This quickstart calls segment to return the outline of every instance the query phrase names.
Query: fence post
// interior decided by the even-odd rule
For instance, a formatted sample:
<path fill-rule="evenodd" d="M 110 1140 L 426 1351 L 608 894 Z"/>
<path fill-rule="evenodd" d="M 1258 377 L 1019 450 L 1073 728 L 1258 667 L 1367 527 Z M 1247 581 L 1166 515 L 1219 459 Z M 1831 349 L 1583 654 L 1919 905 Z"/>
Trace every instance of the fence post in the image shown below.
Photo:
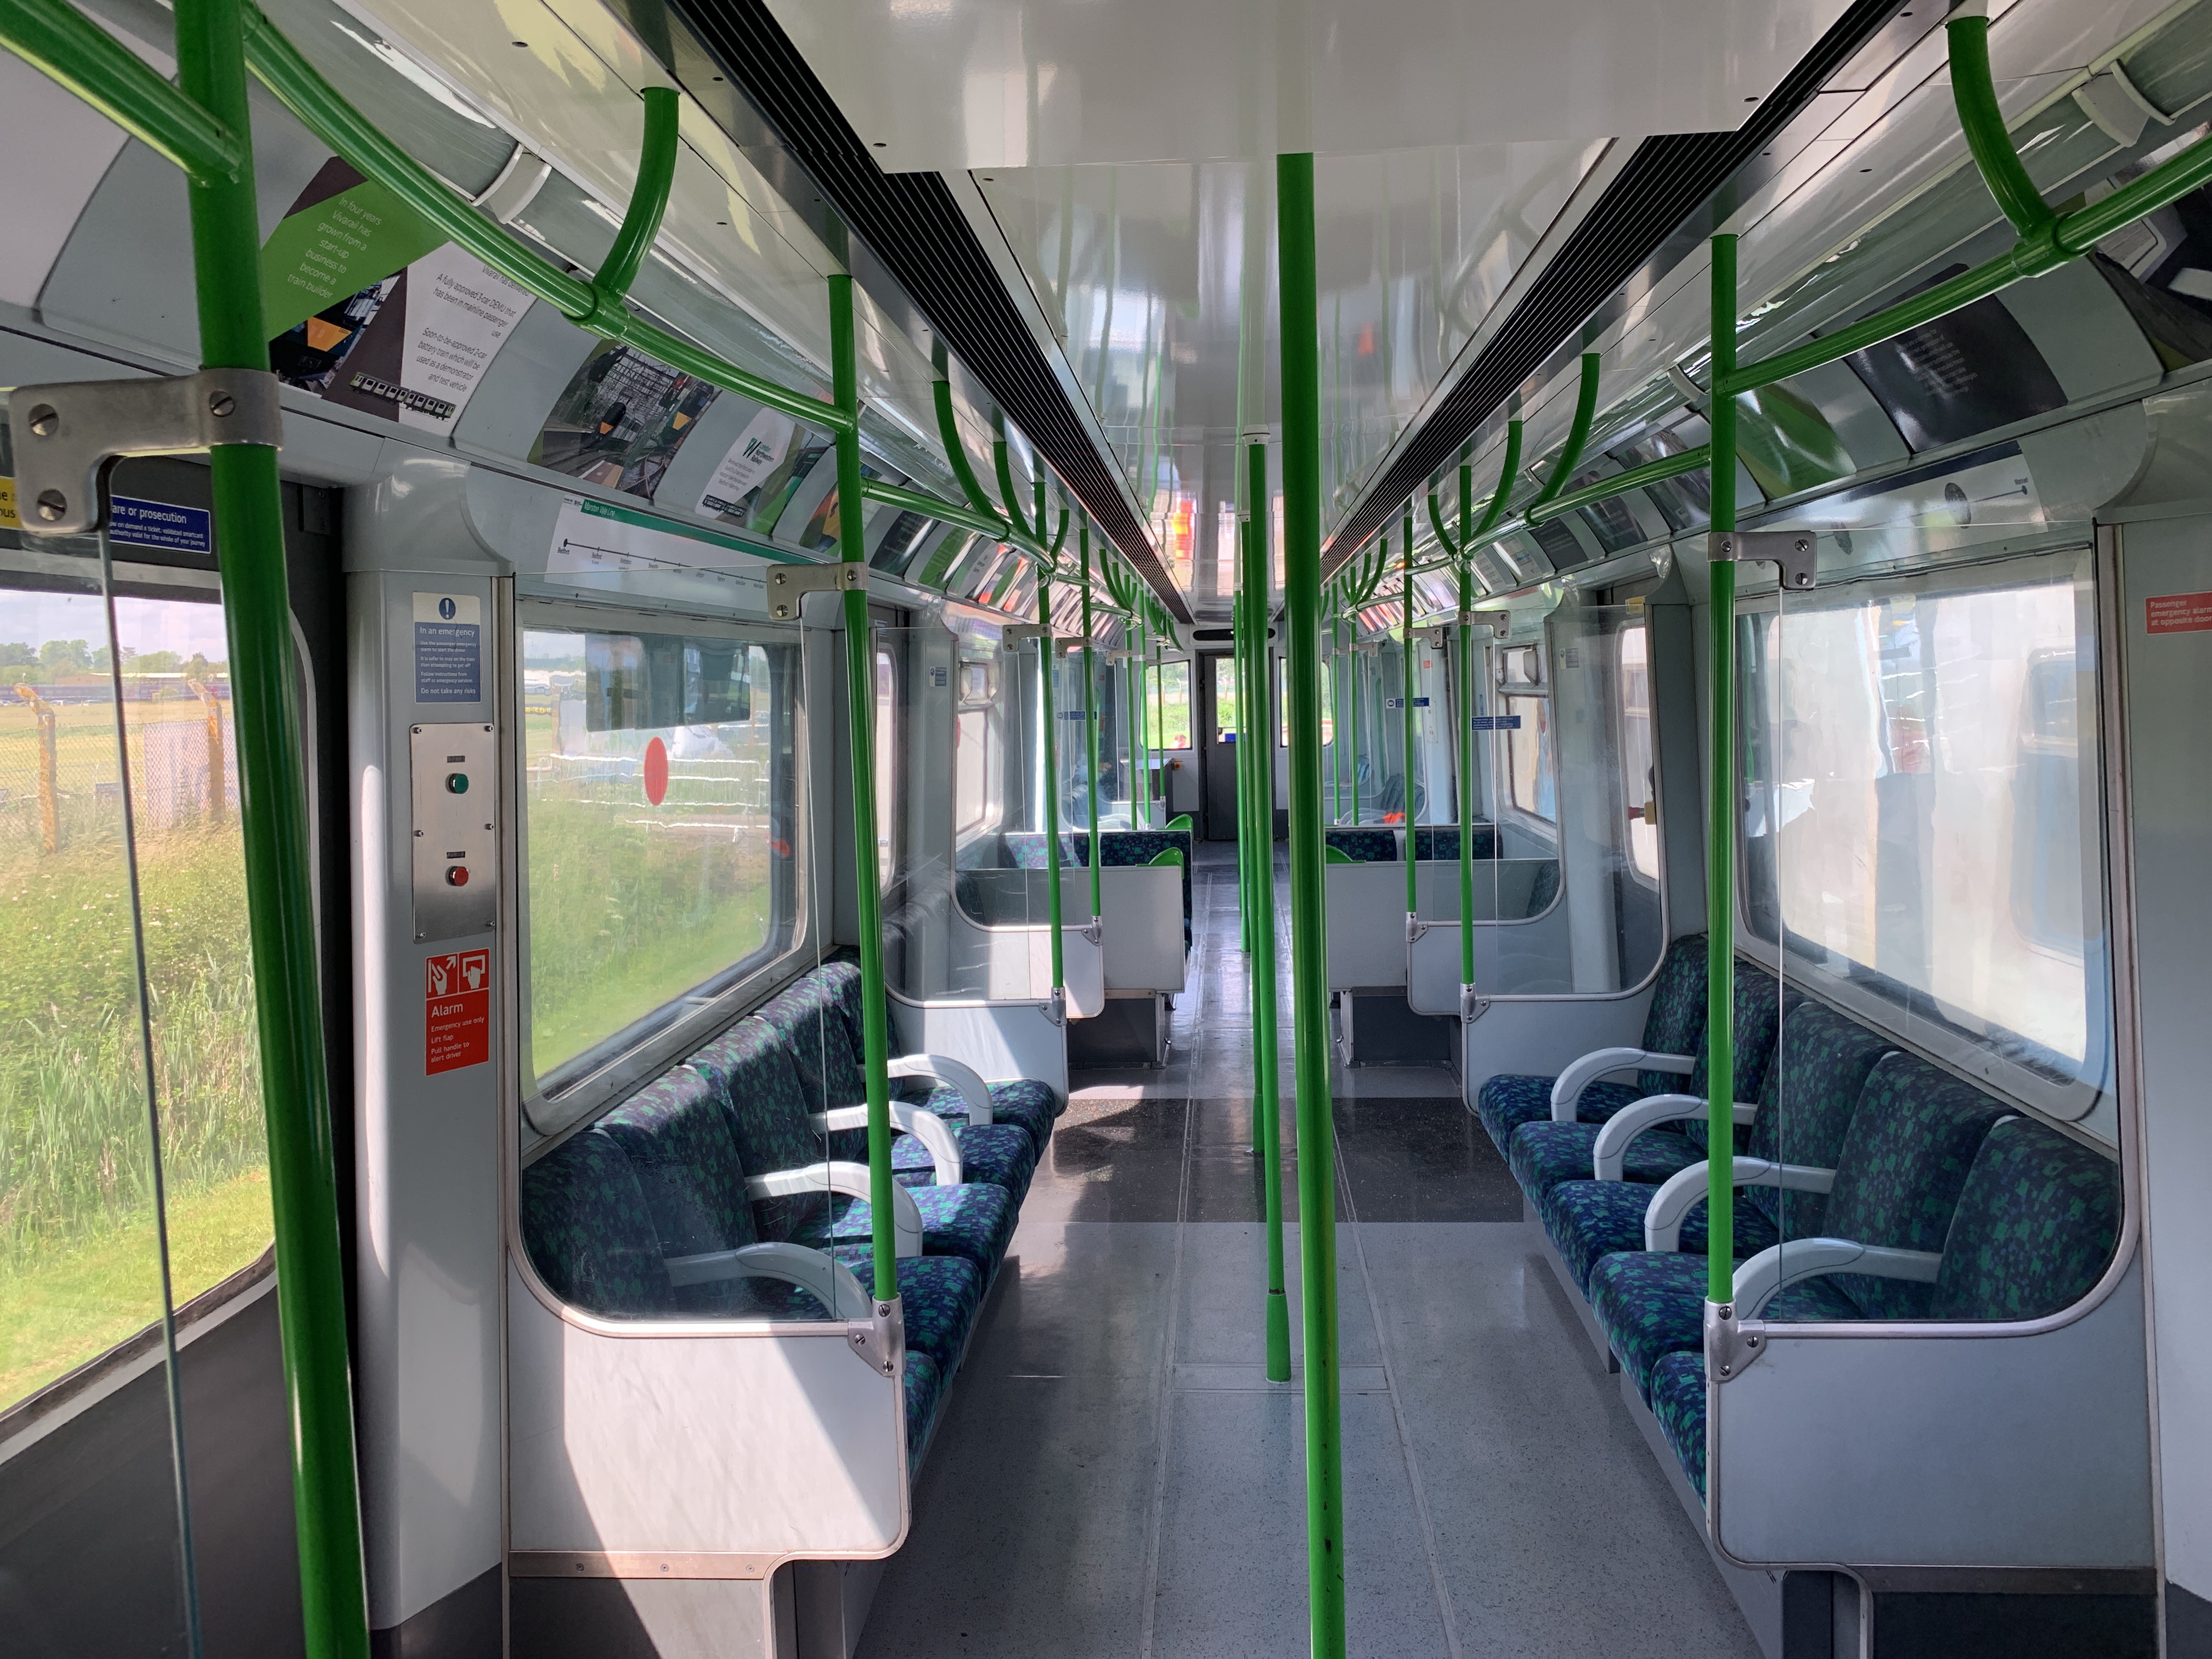
<path fill-rule="evenodd" d="M 58 822 L 57 724 L 56 710 L 31 685 L 18 684 L 15 692 L 33 712 L 39 731 L 39 757 L 37 782 L 40 816 L 41 840 L 44 850 L 50 854 L 58 852 L 60 841 Z"/>
<path fill-rule="evenodd" d="M 201 700 L 204 714 L 208 757 L 207 786 L 204 809 L 207 821 L 210 825 L 222 823 L 226 803 L 227 784 L 221 706 L 212 687 L 200 680 L 187 680 L 188 688 Z"/>

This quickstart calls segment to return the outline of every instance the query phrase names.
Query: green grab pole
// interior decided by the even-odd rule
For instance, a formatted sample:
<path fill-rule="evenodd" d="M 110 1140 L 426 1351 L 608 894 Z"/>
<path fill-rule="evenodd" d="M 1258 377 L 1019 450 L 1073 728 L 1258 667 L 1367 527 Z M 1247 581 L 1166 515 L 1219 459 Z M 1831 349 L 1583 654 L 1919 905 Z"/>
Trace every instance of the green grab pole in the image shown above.
<path fill-rule="evenodd" d="M 644 108 L 644 126 L 640 162 L 633 195 L 615 240 L 593 278 L 592 285 L 601 307 L 619 308 L 653 245 L 665 216 L 678 159 L 679 96 L 673 88 L 648 87 L 641 93 Z"/>
<path fill-rule="evenodd" d="M 1961 13 L 1951 16 L 1945 26 L 1954 108 L 1973 161 L 1998 207 L 2021 238 L 2033 238 L 2046 233 L 2057 217 L 2045 202 L 2013 144 L 1995 92 L 1988 49 L 1988 16 Z"/>
<path fill-rule="evenodd" d="M 1351 750 L 1348 759 L 1351 799 L 1350 825 L 1356 828 L 1359 823 L 1359 781 L 1358 770 L 1362 736 L 1359 692 L 1361 672 L 1358 667 L 1358 617 L 1356 607 L 1350 618 L 1351 647 L 1351 671 L 1349 676 L 1350 732 Z"/>
<path fill-rule="evenodd" d="M 969 507 L 994 529 L 1003 532 L 1009 528 L 1000 516 L 977 478 L 959 434 L 952 398 L 952 390 L 948 380 L 940 378 L 933 382 L 933 395 L 940 441 L 946 455 L 947 462 Z"/>
<path fill-rule="evenodd" d="M 1417 818 L 1414 769 L 1416 736 L 1415 702 L 1416 686 L 1414 613 L 1415 594 L 1413 575 L 1413 517 L 1409 509 L 1405 517 L 1402 556 L 1401 744 L 1401 780 L 1405 829 L 1406 909 L 1409 919 L 1418 915 L 1417 881 L 1418 874 Z"/>
<path fill-rule="evenodd" d="M 251 155 L 243 132 L 234 131 L 66 0 L 0 0 L 0 43 L 180 168 L 191 179 L 211 182 L 235 180 L 242 165 L 250 166 Z"/>
<path fill-rule="evenodd" d="M 1089 843 L 1090 915 L 1093 925 L 1102 918 L 1101 890 L 1102 854 L 1098 818 L 1099 777 L 1099 712 L 1097 708 L 1093 603 L 1091 580 L 1090 521 L 1086 516 L 1079 528 L 1079 539 L 1081 577 L 1085 682 L 1084 694 L 1085 738 L 1088 770 L 1087 784 Z"/>
<path fill-rule="evenodd" d="M 322 1024 L 306 774 L 295 679 L 277 451 L 265 445 L 228 445 L 210 451 L 210 483 L 231 674 L 262 1095 L 268 1143 L 283 1361 L 289 1407 L 305 1649 L 312 1659 L 367 1659 L 368 1638 L 345 1285 Z M 176 0 L 175 21 L 179 88 L 241 143 L 234 175 L 189 179 L 188 198 L 203 367 L 269 371 L 259 275 L 259 239 L 240 0 Z"/>
<path fill-rule="evenodd" d="M 1590 352 L 1582 355 L 1576 409 L 1567 438 L 1548 477 L 1529 506 L 1533 512 L 1559 495 L 1579 464 L 1595 418 L 1601 363 L 1601 353 Z"/>
<path fill-rule="evenodd" d="M 386 137 L 342 97 L 258 9 L 242 0 L 248 61 L 255 76 L 301 123 L 368 179 L 380 183 L 450 240 L 525 290 L 552 305 L 575 325 L 617 343 L 629 344 L 676 369 L 836 434 L 848 427 L 857 432 L 858 414 L 755 375 L 619 307 L 603 307 L 595 288 L 549 263 L 474 207 Z"/>
<path fill-rule="evenodd" d="M 1042 799 L 1048 880 L 1048 914 L 1052 989 L 1055 1000 L 1065 1001 L 1062 881 L 1059 831 L 1056 720 L 1053 678 L 1055 660 L 1049 566 L 1040 566 L 1038 589 L 1039 617 L 1043 629 L 1038 639 L 1045 776 Z"/>
<path fill-rule="evenodd" d="M 1474 982 L 1474 859 L 1473 851 L 1474 769 L 1477 749 L 1474 733 L 1474 682 L 1473 669 L 1473 624 L 1468 618 L 1473 606 L 1470 532 L 1472 468 L 1462 465 L 1460 481 L 1462 556 L 1458 570 L 1458 699 L 1453 714 L 1458 724 L 1458 775 L 1461 965 L 1462 987 Z"/>
<path fill-rule="evenodd" d="M 1249 974 L 1255 1065 L 1255 1123 L 1261 1126 L 1267 1281 L 1264 1320 L 1267 1375 L 1273 1382 L 1288 1382 L 1291 1370 L 1282 1213 L 1276 922 L 1273 845 L 1273 714 L 1269 711 L 1266 765 L 1260 768 L 1255 808 L 1262 825 L 1252 884 L 1255 937 Z M 1269 578 L 1265 518 L 1260 507 L 1267 498 L 1267 458 L 1264 442 L 1247 445 L 1247 500 L 1253 505 L 1245 540 L 1245 590 L 1254 596 L 1260 649 L 1265 654 Z M 1263 673 L 1258 684 L 1267 686 L 1272 678 Z M 1318 767 L 1317 744 L 1311 757 Z"/>
<path fill-rule="evenodd" d="M 921 492 L 878 479 L 866 479 L 864 487 L 864 498 L 908 511 L 915 511 L 956 526 L 976 532 L 995 539 L 1027 547 L 1025 539 L 1013 536 L 1003 520 Z"/>
<path fill-rule="evenodd" d="M 1249 596 L 1240 591 L 1231 598 L 1231 659 L 1236 688 L 1234 710 L 1237 726 L 1234 765 L 1237 810 L 1241 948 L 1248 957 L 1254 951 L 1254 920 L 1251 886 L 1253 860 L 1251 830 L 1253 823 L 1249 672 Z M 1258 1127 L 1255 1122 L 1255 1149 L 1258 1149 Z"/>
<path fill-rule="evenodd" d="M 1708 1298 L 1717 1305 L 1733 1299 L 1733 1158 L 1722 1154 L 1735 1146 L 1733 1038 L 1734 838 L 1736 818 L 1734 649 L 1736 568 L 1733 561 L 1716 560 L 1710 564 L 1711 599 L 1710 786 L 1708 812 L 1708 1053 L 1709 1056 L 1708 1186 Z M 1725 386 L 1735 356 L 1737 239 L 1731 234 L 1711 238 L 1711 354 L 1715 386 Z M 1711 530 L 1718 534 L 1735 530 L 1737 405 L 1732 397 L 1715 396 L 1711 407 Z"/>
<path fill-rule="evenodd" d="M 1133 759 L 1131 810 L 1133 829 L 1146 829 L 1150 815 L 1149 753 L 1146 724 L 1144 719 L 1146 678 L 1150 641 L 1141 614 L 1133 619 L 1136 644 L 1133 654 L 1124 659 L 1132 665 L 1125 687 L 1127 707 L 1128 732 Z"/>
<path fill-rule="evenodd" d="M 1516 417 L 1508 421 L 1505 447 L 1498 482 L 1480 524 L 1466 539 L 1468 544 L 1462 550 L 1471 556 L 1474 546 L 1490 536 L 1507 510 L 1522 453 L 1524 422 Z"/>
<path fill-rule="evenodd" d="M 1310 1585 L 1310 1650 L 1312 1659 L 1344 1659 L 1346 1628 L 1333 1120 L 1326 963 L 1324 861 L 1316 739 L 1319 728 L 1318 656 L 1322 483 L 1313 156 L 1297 153 L 1277 157 L 1277 179 L 1285 551 L 1285 608 L 1292 741 L 1290 793 L 1294 1032 L 1305 1388 L 1307 1535 Z"/>
<path fill-rule="evenodd" d="M 862 587 L 846 590 L 843 601 L 857 927 L 861 971 L 863 1060 L 866 1097 L 874 1297 L 878 1304 L 894 1303 L 898 1297 L 892 1217 L 893 1191 L 882 915 L 874 781 L 872 651 L 866 591 Z M 829 277 L 833 388 L 839 408 L 854 417 L 836 434 L 840 544 L 843 562 L 866 565 L 861 464 L 859 434 L 859 388 L 852 276 L 843 272 Z"/>
<path fill-rule="evenodd" d="M 1026 520 L 1018 504 L 1018 493 L 1012 480 L 1008 445 L 1005 439 L 1000 438 L 994 442 L 994 465 L 1006 518 L 1019 539 L 1042 544 L 1042 520 L 1033 528 Z"/>
<path fill-rule="evenodd" d="M 1547 522 L 1585 506 L 1593 505 L 1638 488 L 1699 470 L 1709 464 L 1709 446 L 1700 446 L 1596 481 L 1577 490 L 1566 492 L 1528 510 L 1522 520 L 1530 525 Z"/>
<path fill-rule="evenodd" d="M 1346 734 L 1343 708 L 1343 657 L 1340 620 L 1332 606 L 1329 620 L 1331 647 L 1331 712 L 1334 727 L 1331 744 L 1331 781 L 1330 822 L 1341 823 L 1343 805 L 1343 741 Z"/>

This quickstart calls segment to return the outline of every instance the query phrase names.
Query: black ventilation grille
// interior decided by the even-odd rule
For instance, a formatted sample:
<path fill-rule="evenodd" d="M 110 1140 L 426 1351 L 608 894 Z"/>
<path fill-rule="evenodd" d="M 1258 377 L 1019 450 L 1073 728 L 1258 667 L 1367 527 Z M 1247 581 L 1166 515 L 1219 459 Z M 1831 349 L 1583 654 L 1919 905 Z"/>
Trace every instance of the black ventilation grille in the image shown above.
<path fill-rule="evenodd" d="M 986 388 L 1116 546 L 1128 557 L 1180 622 L 1192 617 L 1104 459 L 1101 457 L 944 180 L 934 172 L 886 175 L 761 0 L 674 0 L 706 47 L 887 273 L 902 286 L 950 349 Z"/>
<path fill-rule="evenodd" d="M 1516 388 L 1748 161 L 1753 159 L 1895 13 L 1905 0 L 1856 0 L 1742 128 L 1734 132 L 1662 136 L 1646 139 L 1493 337 L 1323 550 L 1324 579 L 1398 515 L 1401 507 L 1441 470 Z"/>

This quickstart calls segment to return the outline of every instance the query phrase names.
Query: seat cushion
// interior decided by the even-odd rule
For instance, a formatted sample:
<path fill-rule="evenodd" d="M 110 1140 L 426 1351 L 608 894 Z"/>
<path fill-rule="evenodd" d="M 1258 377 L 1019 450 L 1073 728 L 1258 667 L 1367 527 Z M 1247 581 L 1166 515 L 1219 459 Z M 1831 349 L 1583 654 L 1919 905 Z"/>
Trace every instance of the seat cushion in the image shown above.
<path fill-rule="evenodd" d="M 986 1279 L 973 1262 L 954 1255 L 925 1255 L 900 1260 L 896 1266 L 905 1337 L 908 1351 L 923 1352 L 937 1365 L 941 1379 L 952 1376 L 981 1309 Z M 872 1288 L 872 1260 L 868 1243 L 837 1244 L 828 1252 L 857 1275 L 864 1289 Z"/>
<path fill-rule="evenodd" d="M 982 1126 L 957 1125 L 953 1132 L 961 1153 L 964 1181 L 986 1183 L 1006 1189 L 1017 1209 L 1025 1195 L 1038 1161 L 1036 1149 L 1027 1132 L 1016 1125 L 994 1123 Z M 916 1188 L 934 1185 L 934 1167 L 928 1148 L 915 1135 L 902 1134 L 894 1140 L 892 1152 L 893 1172 L 902 1185 Z"/>
<path fill-rule="evenodd" d="M 1049 1141 L 1052 1124 L 1064 1105 L 1049 1085 L 1024 1079 L 988 1084 L 994 1123 L 1016 1124 L 1027 1132 L 1040 1157 Z M 950 1085 L 933 1088 L 916 1103 L 939 1115 L 957 1122 L 966 1122 L 967 1107 L 964 1098 Z"/>
<path fill-rule="evenodd" d="M 1659 1361 L 1669 1353 L 1701 1351 L 1707 1270 L 1705 1256 L 1637 1251 L 1603 1255 L 1591 1269 L 1588 1286 L 1591 1308 L 1613 1352 L 1646 1402 L 1650 1404 L 1651 1380 Z"/>
<path fill-rule="evenodd" d="M 1530 1200 L 1540 1202 L 1543 1194 L 1561 1182 L 1592 1180 L 1595 1143 L 1604 1125 L 1595 1123 L 1557 1123 L 1547 1119 L 1522 1124 L 1512 1133 L 1508 1161 L 1514 1175 Z M 1703 1152 L 1680 1132 L 1660 1124 L 1644 1131 L 1631 1142 L 1624 1160 L 1624 1178 L 1632 1183 L 1656 1184 L 1703 1158 Z"/>
<path fill-rule="evenodd" d="M 944 1396 L 942 1371 L 935 1361 L 910 1346 L 906 1352 L 903 1373 L 905 1429 L 909 1476 L 918 1471 Z"/>
<path fill-rule="evenodd" d="M 1649 1402 L 1662 1433 L 1700 1497 L 1705 1492 L 1705 1427 L 1708 1400 L 1704 1357 L 1701 1352 L 1679 1352 L 1666 1355 L 1655 1368 Z"/>
<path fill-rule="evenodd" d="M 1591 1271 L 1601 1259 L 1620 1252 L 1644 1252 L 1644 1218 L 1655 1190 L 1651 1185 L 1583 1180 L 1559 1182 L 1543 1194 L 1539 1209 L 1547 1233 L 1581 1286 L 1589 1291 Z M 1739 1191 L 1735 1207 L 1735 1256 L 1739 1261 L 1778 1241 L 1771 1222 Z M 1701 1262 L 1707 1250 L 1706 1206 L 1701 1200 L 1686 1216 L 1680 1235 L 1680 1254 L 1696 1255 Z"/>
<path fill-rule="evenodd" d="M 1477 1114 L 1502 1154 L 1510 1154 L 1512 1134 L 1522 1123 L 1551 1120 L 1551 1095 L 1557 1078 L 1518 1074 L 1496 1074 L 1485 1082 L 1478 1092 Z M 1580 1121 L 1601 1123 L 1625 1106 L 1654 1091 L 1640 1090 L 1632 1085 L 1599 1080 L 1585 1088 L 1577 1103 Z"/>
<path fill-rule="evenodd" d="M 956 1256 L 973 1262 L 988 1283 L 1011 1240 L 1018 1212 L 1011 1195 L 1003 1188 L 977 1182 L 947 1187 L 927 1186 L 908 1188 L 922 1219 L 924 1255 Z M 866 1201 L 840 1195 L 811 1211 L 795 1235 L 796 1242 L 822 1248 L 825 1243 L 868 1241 L 872 1237 L 871 1206 Z"/>

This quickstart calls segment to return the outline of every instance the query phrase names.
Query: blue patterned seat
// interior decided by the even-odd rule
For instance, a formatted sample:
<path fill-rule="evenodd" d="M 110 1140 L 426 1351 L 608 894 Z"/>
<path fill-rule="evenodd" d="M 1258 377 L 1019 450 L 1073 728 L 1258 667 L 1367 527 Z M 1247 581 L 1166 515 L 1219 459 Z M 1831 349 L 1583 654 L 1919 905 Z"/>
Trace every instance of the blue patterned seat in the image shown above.
<path fill-rule="evenodd" d="M 822 963 L 807 976 L 826 987 L 845 1017 L 847 1042 L 843 1069 L 834 1073 L 837 1081 L 852 1093 L 841 1104 L 865 1100 L 865 1080 L 859 1061 L 862 1042 L 862 980 L 857 964 L 841 957 Z M 1012 1079 L 988 1084 L 994 1123 L 1014 1124 L 1027 1132 L 1040 1158 L 1049 1140 L 1053 1121 L 1065 1103 L 1048 1084 L 1028 1079 Z M 951 1085 L 930 1087 L 927 1079 L 893 1079 L 893 1097 L 915 1100 L 936 1115 L 964 1127 L 967 1109 L 962 1096 Z M 854 1158 L 865 1158 L 863 1142 Z M 1026 1191 L 1026 1173 L 1020 1190 Z M 969 1155 L 963 1140 L 963 1160 Z"/>
<path fill-rule="evenodd" d="M 1421 861 L 1458 862 L 1461 854 L 1460 831 L 1457 825 L 1419 827 L 1414 831 L 1415 860 Z M 1479 820 L 1473 827 L 1471 859 L 1477 860 L 1494 860 L 1498 855 L 1496 826 Z"/>
<path fill-rule="evenodd" d="M 1694 1055 L 1705 1025 L 1706 938 L 1698 933 L 1676 939 L 1669 945 L 1658 971 L 1640 1045 L 1647 1053 Z M 1510 1157 L 1513 1132 L 1522 1123 L 1550 1119 L 1553 1077 L 1499 1073 L 1486 1080 L 1478 1091 L 1476 1112 L 1500 1152 Z M 1633 1085 L 1598 1081 L 1584 1088 L 1578 1103 L 1577 1118 L 1600 1123 L 1637 1098 L 1679 1090 L 1680 1073 L 1641 1071 Z"/>
<path fill-rule="evenodd" d="M 1398 862 L 1400 856 L 1397 833 L 1392 829 L 1342 827 L 1325 829 L 1324 843 L 1354 862 Z"/>
<path fill-rule="evenodd" d="M 2118 1170 L 2111 1160 L 2029 1119 L 1998 1121 L 1981 1144 L 1949 1226 L 1927 1316 L 1937 1320 L 2028 1320 L 2058 1312 L 2086 1294 L 2103 1272 L 2117 1243 L 2122 1200 Z M 1693 1348 L 1665 1353 L 1653 1366 L 1647 1398 L 1663 1435 L 1699 1494 L 1705 1492 L 1705 1436 L 1708 1401 L 1704 1357 Z M 1848 1299 L 1785 1291 L 1764 1310 L 1766 1318 L 1853 1317 Z M 1811 1293 L 1820 1280 L 1792 1288 Z"/>
<path fill-rule="evenodd" d="M 1004 1188 L 975 1182 L 951 1186 L 922 1186 L 909 1189 L 921 1217 L 925 1256 L 958 1258 L 974 1264 L 988 1286 L 1012 1239 L 1018 1209 Z M 838 1194 L 810 1213 L 793 1237 L 793 1241 L 820 1249 L 864 1243 L 872 1238 L 872 1207 L 866 1200 Z"/>
<path fill-rule="evenodd" d="M 1743 1135 L 1742 1151 L 1748 1157 L 1832 1169 L 1869 1074 L 1890 1048 L 1887 1041 L 1822 1005 L 1799 1001 L 1784 1019 L 1776 1060 L 1764 1070 L 1758 1115 Z M 1657 1180 L 1704 1161 L 1705 1124 L 1692 1120 L 1680 1133 L 1654 1127 L 1631 1142 L 1625 1182 L 1597 1182 L 1584 1172 L 1547 1188 L 1538 1205 L 1546 1232 L 1586 1292 L 1595 1263 L 1609 1254 L 1643 1249 L 1650 1187 L 1637 1187 L 1638 1166 L 1658 1170 L 1672 1155 L 1684 1159 Z M 1826 1195 L 1756 1186 L 1739 1191 L 1735 1206 L 1736 1255 L 1746 1255 L 1787 1237 L 1805 1237 L 1820 1230 Z M 1705 1249 L 1705 1207 L 1700 1200 L 1686 1213 L 1680 1249 L 1701 1255 Z M 1516 1158 L 1525 1157 L 1524 1141 L 1557 1131 L 1583 1131 L 1586 1126 L 1539 1123 L 1516 1131 Z"/>
<path fill-rule="evenodd" d="M 1540 1205 L 1543 1194 L 1560 1182 L 1593 1179 L 1592 1152 L 1603 1124 L 1587 1122 L 1556 1123 L 1547 1116 L 1514 1128 L 1509 1145 L 1508 1164 L 1528 1198 Z M 1780 986 L 1771 975 L 1749 964 L 1739 964 L 1735 983 L 1735 1100 L 1759 1100 L 1771 1067 L 1780 1012 Z M 1693 1118 L 1647 1129 L 1630 1144 L 1627 1180 L 1657 1182 L 1705 1157 L 1705 1124 Z M 1692 1071 L 1660 1092 L 1705 1097 L 1708 1083 L 1708 1033 L 1699 1033 Z"/>
<path fill-rule="evenodd" d="M 908 1474 L 910 1478 L 919 1471 L 945 1392 L 943 1372 L 935 1361 L 910 1345 L 906 1353 L 903 1372 L 905 1423 Z"/>
<path fill-rule="evenodd" d="M 961 1155 L 963 1182 L 987 1184 L 1003 1189 L 1017 1210 L 1027 1194 L 1037 1162 L 1035 1146 L 1028 1133 L 1016 1123 L 972 1125 L 961 1122 L 951 1126 Z M 892 1164 L 895 1177 L 903 1186 L 918 1188 L 935 1184 L 936 1174 L 933 1154 L 917 1136 L 902 1133 L 893 1139 Z M 853 1161 L 866 1162 L 866 1131 L 837 1132 L 837 1140 L 858 1137 Z"/>
<path fill-rule="evenodd" d="M 519 1216 L 525 1244 L 532 1264 L 548 1287 L 566 1304 L 610 1318 L 671 1317 L 677 1313 L 675 1294 L 663 1264 L 665 1252 L 630 1164 L 616 1144 L 593 1129 L 578 1134 L 525 1167 L 520 1176 Z"/>
<path fill-rule="evenodd" d="M 1910 1250 L 1941 1252 L 1977 1153 L 2005 1109 L 1972 1085 L 1906 1054 L 1891 1053 L 1873 1066 L 1832 1166 L 1836 1173 L 1820 1224 L 1822 1234 Z M 1639 1251 L 1604 1255 L 1590 1270 L 1588 1286 L 1592 1310 L 1616 1355 L 1648 1402 L 1654 1369 L 1665 1353 L 1697 1348 L 1701 1343 L 1706 1268 L 1702 1256 Z M 1793 1285 L 1768 1304 L 1764 1317 L 1776 1321 L 1926 1318 L 1936 1289 L 1935 1284 L 1838 1273 Z"/>

